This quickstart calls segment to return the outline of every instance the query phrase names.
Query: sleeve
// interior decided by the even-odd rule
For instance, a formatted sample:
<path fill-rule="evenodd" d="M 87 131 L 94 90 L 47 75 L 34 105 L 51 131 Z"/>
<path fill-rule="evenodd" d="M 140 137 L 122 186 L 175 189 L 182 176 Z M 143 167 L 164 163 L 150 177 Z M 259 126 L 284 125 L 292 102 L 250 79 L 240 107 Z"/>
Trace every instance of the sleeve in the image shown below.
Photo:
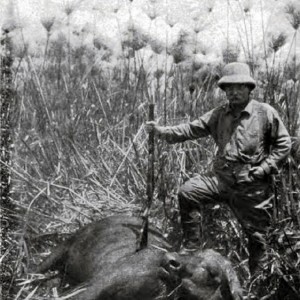
<path fill-rule="evenodd" d="M 181 124 L 176 126 L 170 126 L 164 127 L 163 131 L 161 134 L 166 140 L 168 143 L 172 144 L 180 142 L 183 142 L 187 140 L 191 140 L 207 136 L 213 133 L 214 128 L 216 128 L 215 123 L 218 119 L 216 115 L 217 115 L 217 111 L 215 109 L 208 112 L 198 119 L 194 121 L 185 124 Z"/>
<path fill-rule="evenodd" d="M 259 165 L 263 168 L 266 174 L 274 174 L 278 173 L 278 168 L 281 162 L 287 157 L 290 152 L 291 148 L 291 139 L 288 132 L 278 114 L 273 108 L 272 112 L 269 117 L 270 127 L 270 153 L 268 157 Z"/>

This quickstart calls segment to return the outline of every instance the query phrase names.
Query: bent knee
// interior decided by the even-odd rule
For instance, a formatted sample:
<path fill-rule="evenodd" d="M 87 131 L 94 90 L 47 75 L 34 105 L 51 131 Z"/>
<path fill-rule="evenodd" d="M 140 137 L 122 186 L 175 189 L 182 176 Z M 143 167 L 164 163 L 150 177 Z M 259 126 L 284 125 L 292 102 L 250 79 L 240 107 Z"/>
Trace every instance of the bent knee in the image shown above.
<path fill-rule="evenodd" d="M 190 179 L 180 186 L 178 193 L 178 197 L 180 202 L 187 200 L 192 200 L 197 202 L 202 201 L 214 201 L 219 199 L 219 192 L 217 182 L 217 180 L 213 177 L 199 175 Z"/>
<path fill-rule="evenodd" d="M 186 181 L 185 183 L 180 186 L 178 193 L 178 197 L 182 199 L 187 197 L 187 196 L 193 189 L 189 181 Z"/>

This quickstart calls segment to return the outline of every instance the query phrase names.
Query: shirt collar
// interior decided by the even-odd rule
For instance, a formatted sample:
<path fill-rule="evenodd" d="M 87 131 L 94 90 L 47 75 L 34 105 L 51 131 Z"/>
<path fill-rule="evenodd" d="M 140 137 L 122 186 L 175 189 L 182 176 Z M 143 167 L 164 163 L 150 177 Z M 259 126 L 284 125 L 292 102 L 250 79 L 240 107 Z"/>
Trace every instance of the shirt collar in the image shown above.
<path fill-rule="evenodd" d="M 254 101 L 251 99 L 246 106 L 241 112 L 242 113 L 240 114 L 245 113 L 249 115 L 251 115 L 253 112 L 253 107 Z M 226 114 L 231 112 L 231 109 L 229 103 L 227 103 L 225 110 L 225 112 Z"/>

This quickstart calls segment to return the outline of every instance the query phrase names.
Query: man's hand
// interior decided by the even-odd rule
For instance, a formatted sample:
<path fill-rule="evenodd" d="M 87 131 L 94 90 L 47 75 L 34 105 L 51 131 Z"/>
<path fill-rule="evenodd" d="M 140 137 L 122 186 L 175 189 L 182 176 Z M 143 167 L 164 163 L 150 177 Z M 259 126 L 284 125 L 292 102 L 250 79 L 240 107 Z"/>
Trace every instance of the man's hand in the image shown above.
<path fill-rule="evenodd" d="M 257 179 L 261 179 L 264 178 L 265 174 L 264 169 L 262 167 L 258 166 L 254 167 L 252 167 L 249 171 L 249 177 L 253 180 Z"/>
<path fill-rule="evenodd" d="M 163 134 L 164 130 L 163 131 L 164 127 L 163 126 L 159 126 L 156 121 L 149 121 L 147 122 L 146 122 L 144 126 L 145 126 L 145 129 L 147 133 L 149 133 L 153 130 L 155 135 L 159 135 Z"/>

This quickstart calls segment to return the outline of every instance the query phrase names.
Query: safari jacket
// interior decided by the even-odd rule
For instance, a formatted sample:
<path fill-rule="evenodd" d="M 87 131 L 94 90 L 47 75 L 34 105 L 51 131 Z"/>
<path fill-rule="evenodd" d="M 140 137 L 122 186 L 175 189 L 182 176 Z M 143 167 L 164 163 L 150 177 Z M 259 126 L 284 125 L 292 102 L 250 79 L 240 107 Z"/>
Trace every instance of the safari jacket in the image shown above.
<path fill-rule="evenodd" d="M 277 172 L 279 163 L 289 154 L 291 147 L 291 139 L 285 127 L 276 110 L 268 104 L 259 102 L 255 100 L 251 100 L 237 118 L 233 116 L 229 104 L 225 104 L 214 109 L 206 113 L 198 119 L 194 121 L 176 126 L 167 126 L 162 133 L 165 137 L 168 143 L 176 143 L 199 138 L 211 135 L 215 141 L 218 147 L 217 155 L 214 164 L 215 169 L 222 168 L 224 164 L 229 163 L 253 166 L 261 166 L 267 175 Z"/>

